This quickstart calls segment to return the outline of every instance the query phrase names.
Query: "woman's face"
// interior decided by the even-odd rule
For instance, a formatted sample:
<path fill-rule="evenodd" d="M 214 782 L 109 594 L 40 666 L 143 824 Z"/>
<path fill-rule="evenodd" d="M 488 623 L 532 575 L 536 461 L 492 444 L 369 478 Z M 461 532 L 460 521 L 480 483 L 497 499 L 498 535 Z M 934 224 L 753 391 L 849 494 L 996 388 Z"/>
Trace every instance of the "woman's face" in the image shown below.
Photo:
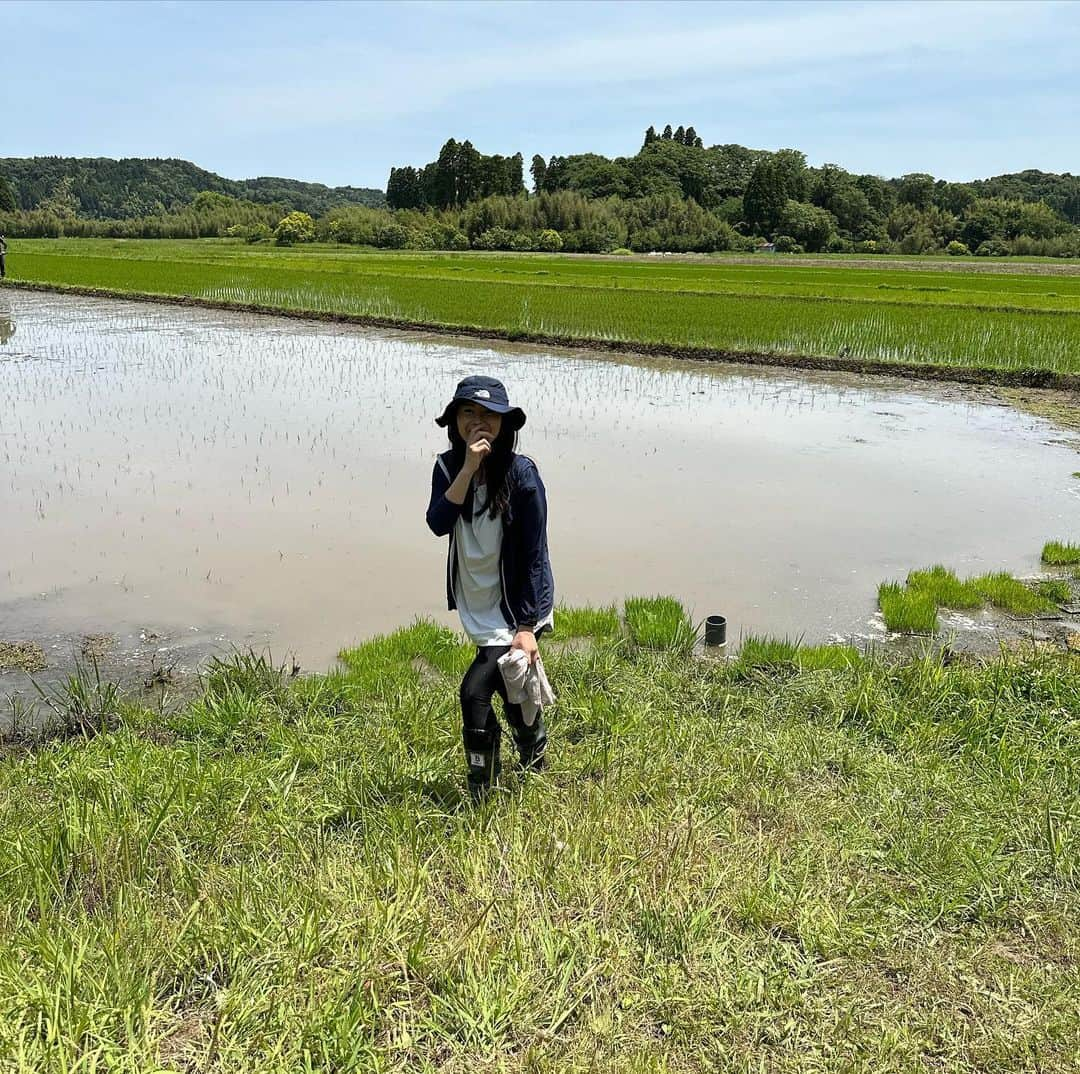
<path fill-rule="evenodd" d="M 472 402 L 466 402 L 459 406 L 456 413 L 457 431 L 467 444 L 474 432 L 480 431 L 492 442 L 497 438 L 501 430 L 503 416 Z"/>

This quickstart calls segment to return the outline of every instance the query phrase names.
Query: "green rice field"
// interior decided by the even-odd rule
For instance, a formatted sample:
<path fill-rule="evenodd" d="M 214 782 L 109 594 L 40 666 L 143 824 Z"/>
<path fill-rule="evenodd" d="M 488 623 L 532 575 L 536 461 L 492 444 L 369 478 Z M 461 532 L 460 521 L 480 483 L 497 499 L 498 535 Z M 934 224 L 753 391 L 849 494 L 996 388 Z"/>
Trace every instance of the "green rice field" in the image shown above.
<path fill-rule="evenodd" d="M 977 271 L 988 267 L 972 261 L 970 271 L 932 261 L 911 268 L 808 260 L 798 265 L 762 257 L 750 264 L 732 259 L 602 258 L 514 254 L 375 252 L 337 246 L 254 247 L 223 240 L 26 240 L 13 244 L 8 259 L 9 278 L 43 285 L 188 298 L 203 302 L 244 305 L 489 333 L 512 338 L 633 345 L 674 353 L 769 357 L 777 361 L 863 368 L 885 365 L 979 371 L 987 381 L 1029 378 L 1073 387 L 1080 372 L 1080 274 L 1017 264 L 1015 272 Z"/>

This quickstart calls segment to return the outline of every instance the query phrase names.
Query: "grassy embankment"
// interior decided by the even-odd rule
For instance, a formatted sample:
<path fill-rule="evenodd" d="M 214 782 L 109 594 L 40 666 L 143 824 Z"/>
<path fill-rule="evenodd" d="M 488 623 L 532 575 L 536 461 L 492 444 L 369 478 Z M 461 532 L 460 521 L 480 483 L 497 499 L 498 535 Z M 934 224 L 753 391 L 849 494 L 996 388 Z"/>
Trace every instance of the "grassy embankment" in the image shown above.
<path fill-rule="evenodd" d="M 1075 1071 L 1080 1058 L 1080 813 L 1077 804 L 1080 661 L 1037 651 L 947 667 L 931 657 L 891 667 L 849 649 L 753 640 L 731 663 L 687 659 L 691 629 L 674 602 L 634 601 L 625 608 L 562 613 L 560 635 L 591 632 L 586 641 L 545 652 L 560 698 L 551 715 L 552 768 L 473 810 L 463 804 L 456 685 L 472 653 L 448 630 L 425 622 L 345 653 L 342 673 L 292 681 L 242 657 L 211 672 L 203 697 L 164 718 L 91 688 L 71 719 L 107 729 L 6 753 L 0 764 L 0 1063 L 8 1071 L 555 1071 Z"/>
<path fill-rule="evenodd" d="M 9 259 L 13 277 L 40 284 L 177 298 L 388 323 L 431 326 L 517 338 L 634 346 L 666 353 L 743 357 L 832 368 L 857 368 L 1000 382 L 1080 385 L 1080 276 L 885 269 L 818 263 L 805 266 L 723 261 L 614 260 L 534 255 L 368 253 L 343 247 L 265 248 L 218 241 L 37 240 L 21 242 Z"/>

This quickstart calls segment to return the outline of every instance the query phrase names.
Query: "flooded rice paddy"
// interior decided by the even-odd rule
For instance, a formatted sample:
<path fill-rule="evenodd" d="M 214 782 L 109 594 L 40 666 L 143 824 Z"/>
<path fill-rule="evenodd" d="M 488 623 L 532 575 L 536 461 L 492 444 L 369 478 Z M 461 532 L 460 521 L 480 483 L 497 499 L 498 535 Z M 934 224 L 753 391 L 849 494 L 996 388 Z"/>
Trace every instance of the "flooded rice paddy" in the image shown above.
<path fill-rule="evenodd" d="M 480 371 L 501 377 L 529 416 L 520 448 L 537 459 L 549 491 L 551 548 L 559 598 L 568 603 L 619 601 L 628 594 L 671 593 L 701 616 L 725 613 L 732 641 L 747 631 L 806 636 L 807 640 L 872 632 L 878 582 L 939 561 L 963 574 L 1000 569 L 1032 574 L 1046 538 L 1075 536 L 1080 513 L 1079 457 L 1058 428 L 966 389 L 822 374 L 649 360 L 469 342 L 271 317 L 9 291 L 0 305 L 0 639 L 39 644 L 53 664 L 88 634 L 113 638 L 118 651 L 187 650 L 201 654 L 232 643 L 294 653 L 304 668 L 326 668 L 342 646 L 425 615 L 455 624 L 443 601 L 444 546 L 423 524 L 432 464 L 446 437 L 433 423 L 461 376 Z"/>

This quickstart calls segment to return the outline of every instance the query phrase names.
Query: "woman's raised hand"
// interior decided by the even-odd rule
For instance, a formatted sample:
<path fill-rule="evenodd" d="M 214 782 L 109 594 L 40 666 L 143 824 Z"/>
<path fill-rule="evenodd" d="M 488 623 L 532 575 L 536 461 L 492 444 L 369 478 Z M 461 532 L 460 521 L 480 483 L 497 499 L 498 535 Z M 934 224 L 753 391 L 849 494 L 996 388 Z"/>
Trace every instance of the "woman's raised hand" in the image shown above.
<path fill-rule="evenodd" d="M 479 428 L 469 435 L 466 448 L 464 467 L 468 472 L 475 474 L 486 457 L 490 454 L 492 447 L 488 433 Z"/>

